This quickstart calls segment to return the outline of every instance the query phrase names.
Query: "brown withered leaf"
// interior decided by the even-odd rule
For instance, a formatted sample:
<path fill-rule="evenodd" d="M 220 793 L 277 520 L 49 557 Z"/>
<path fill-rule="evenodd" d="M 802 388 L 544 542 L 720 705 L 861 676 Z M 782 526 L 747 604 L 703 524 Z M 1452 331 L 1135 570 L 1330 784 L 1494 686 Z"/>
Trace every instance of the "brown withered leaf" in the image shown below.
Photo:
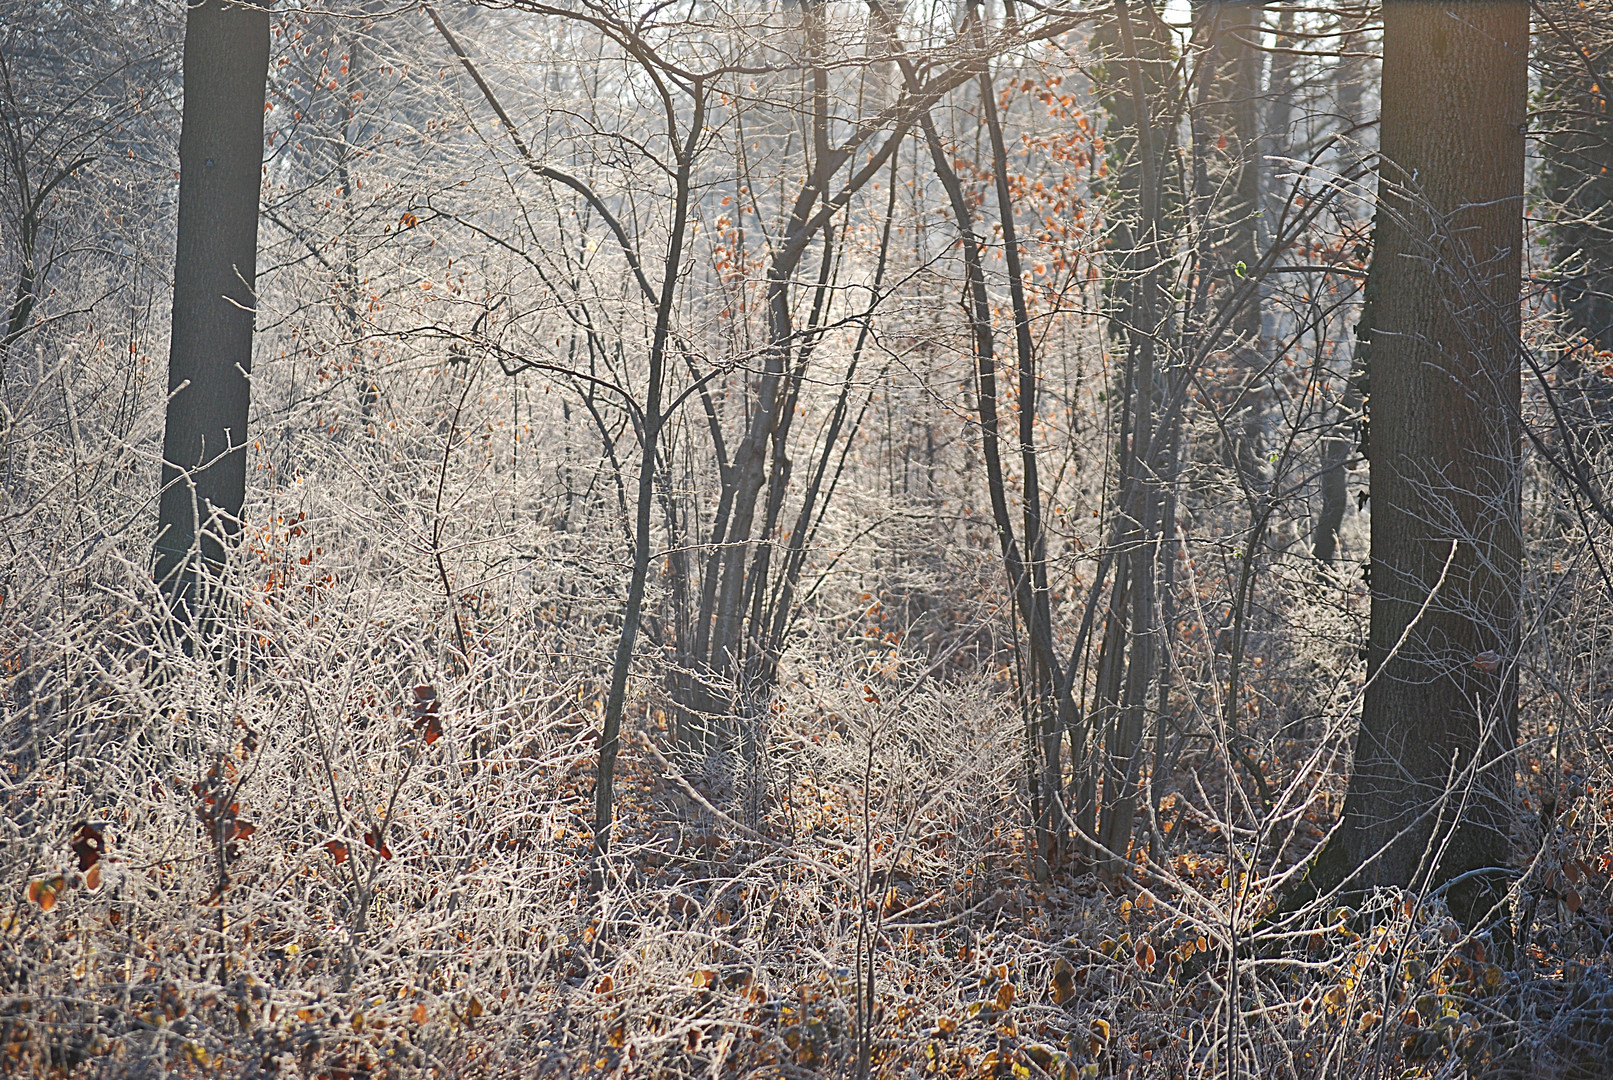
<path fill-rule="evenodd" d="M 1150 971 L 1155 965 L 1157 958 L 1155 950 L 1146 938 L 1137 943 L 1135 954 L 1136 962 L 1143 971 Z"/>
<path fill-rule="evenodd" d="M 82 820 L 74 826 L 70 846 L 78 861 L 78 869 L 82 872 L 90 870 L 99 860 L 105 849 L 104 827 Z"/>
<path fill-rule="evenodd" d="M 1059 957 L 1054 965 L 1051 981 L 1051 995 L 1055 1004 L 1063 1005 L 1071 1000 L 1076 994 L 1077 990 L 1074 979 L 1074 967 L 1065 957 Z"/>
<path fill-rule="evenodd" d="M 428 684 L 418 684 L 413 689 L 414 731 L 423 738 L 427 745 L 431 745 L 441 737 L 443 732 L 441 723 L 440 704 L 435 688 Z"/>
<path fill-rule="evenodd" d="M 374 831 L 367 831 L 363 837 L 365 844 L 377 851 L 383 859 L 390 860 L 393 856 L 389 848 Z"/>

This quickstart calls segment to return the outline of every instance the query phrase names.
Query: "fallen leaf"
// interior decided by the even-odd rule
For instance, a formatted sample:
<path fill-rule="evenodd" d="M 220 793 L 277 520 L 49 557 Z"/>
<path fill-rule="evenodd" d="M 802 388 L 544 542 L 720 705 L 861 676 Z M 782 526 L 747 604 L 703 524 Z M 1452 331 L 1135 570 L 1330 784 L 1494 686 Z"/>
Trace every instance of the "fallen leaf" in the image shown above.
<path fill-rule="evenodd" d="M 1150 971 L 1156 963 L 1156 953 L 1152 945 L 1145 939 L 1138 943 L 1135 953 L 1136 962 L 1143 971 Z"/>
<path fill-rule="evenodd" d="M 1054 965 L 1051 982 L 1051 995 L 1055 1004 L 1063 1005 L 1072 999 L 1077 993 L 1074 978 L 1074 968 L 1066 958 L 1060 956 Z"/>
<path fill-rule="evenodd" d="M 996 996 L 995 1002 L 997 1009 L 1005 1011 L 1011 1006 L 1015 996 L 1015 986 L 1009 982 L 1005 982 L 1000 988 Z"/>

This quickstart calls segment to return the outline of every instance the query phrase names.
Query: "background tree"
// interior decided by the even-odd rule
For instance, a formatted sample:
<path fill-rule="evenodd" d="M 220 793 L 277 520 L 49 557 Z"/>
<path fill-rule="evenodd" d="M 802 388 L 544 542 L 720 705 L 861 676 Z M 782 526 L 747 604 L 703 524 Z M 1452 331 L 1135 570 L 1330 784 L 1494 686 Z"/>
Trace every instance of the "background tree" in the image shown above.
<path fill-rule="evenodd" d="M 185 97 L 180 145 L 179 209 L 168 376 L 169 391 L 156 548 L 156 575 L 181 620 L 192 617 L 200 575 L 223 564 L 227 544 L 239 533 L 245 494 L 247 428 L 251 381 L 253 330 L 258 308 L 256 284 L 258 211 L 262 180 L 265 91 L 269 59 L 269 12 L 264 4 L 208 0 L 187 9 L 183 68 Z"/>

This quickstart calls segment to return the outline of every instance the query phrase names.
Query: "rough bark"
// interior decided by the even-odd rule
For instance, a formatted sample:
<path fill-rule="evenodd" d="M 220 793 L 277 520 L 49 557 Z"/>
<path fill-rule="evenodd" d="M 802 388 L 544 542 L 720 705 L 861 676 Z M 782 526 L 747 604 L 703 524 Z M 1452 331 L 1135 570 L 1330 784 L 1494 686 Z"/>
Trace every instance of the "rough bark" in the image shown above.
<path fill-rule="evenodd" d="M 1506 864 L 1516 718 L 1520 538 L 1519 313 L 1529 9 L 1524 0 L 1458 3 L 1395 0 L 1385 5 L 1381 145 L 1383 160 L 1373 262 L 1374 309 L 1370 328 L 1372 540 L 1369 682 L 1341 827 L 1312 872 L 1312 886 L 1431 888 L 1458 879 L 1448 898 L 1464 917 L 1480 918 L 1494 901 L 1496 876 L 1483 872 Z"/>

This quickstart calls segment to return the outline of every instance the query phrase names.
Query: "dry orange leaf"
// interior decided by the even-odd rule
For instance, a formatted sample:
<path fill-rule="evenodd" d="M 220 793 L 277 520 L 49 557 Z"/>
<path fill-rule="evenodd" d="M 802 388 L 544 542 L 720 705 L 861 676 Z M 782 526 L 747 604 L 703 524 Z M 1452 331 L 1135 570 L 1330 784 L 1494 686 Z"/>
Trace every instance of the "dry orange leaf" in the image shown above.
<path fill-rule="evenodd" d="M 1135 954 L 1138 966 L 1145 971 L 1151 970 L 1155 964 L 1157 958 L 1154 947 L 1145 939 L 1138 943 Z"/>
<path fill-rule="evenodd" d="M 1011 1005 L 1015 996 L 1015 988 L 1012 983 L 1006 982 L 1000 988 L 995 999 L 995 1004 L 999 1010 L 1007 1010 Z"/>
<path fill-rule="evenodd" d="M 53 909 L 61 892 L 65 887 L 65 882 L 62 876 L 58 875 L 52 878 L 30 882 L 28 889 L 28 899 L 39 906 L 42 912 L 47 912 Z"/>

